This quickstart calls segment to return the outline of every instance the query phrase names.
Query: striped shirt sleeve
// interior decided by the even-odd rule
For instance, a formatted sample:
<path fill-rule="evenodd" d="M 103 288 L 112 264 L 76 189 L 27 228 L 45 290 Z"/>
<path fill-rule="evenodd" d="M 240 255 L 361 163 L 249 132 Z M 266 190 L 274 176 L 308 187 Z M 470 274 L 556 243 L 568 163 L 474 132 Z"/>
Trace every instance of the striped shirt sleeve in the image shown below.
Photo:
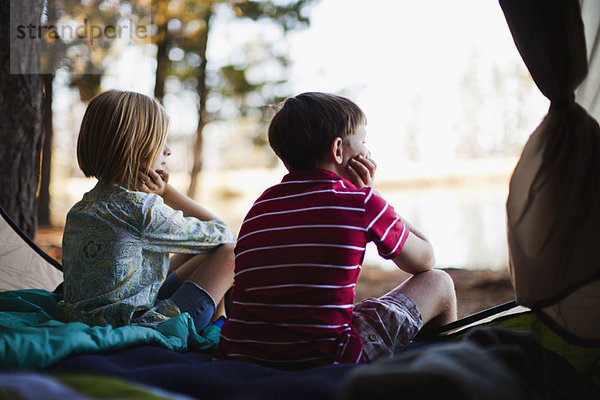
<path fill-rule="evenodd" d="M 376 244 L 379 253 L 383 258 L 392 259 L 398 255 L 402 249 L 407 239 L 410 232 L 395 211 L 393 207 L 384 199 L 369 188 L 365 199 L 365 221 L 368 238 Z"/>

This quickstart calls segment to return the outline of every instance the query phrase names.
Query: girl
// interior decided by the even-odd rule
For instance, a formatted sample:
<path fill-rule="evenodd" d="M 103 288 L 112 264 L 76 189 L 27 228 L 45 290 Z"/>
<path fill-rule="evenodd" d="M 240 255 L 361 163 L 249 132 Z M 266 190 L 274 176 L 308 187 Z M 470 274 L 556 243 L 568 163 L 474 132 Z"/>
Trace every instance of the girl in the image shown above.
<path fill-rule="evenodd" d="M 63 239 L 64 299 L 58 305 L 59 318 L 66 322 L 77 321 L 92 325 L 107 325 L 120 326 L 130 324 L 154 327 L 180 313 L 189 312 L 198 331 L 224 313 L 224 295 L 232 285 L 234 268 L 233 249 L 234 233 L 214 215 L 168 184 L 169 176 L 166 170 L 167 158 L 172 154 L 166 142 L 168 120 L 164 108 L 151 98 L 138 93 L 113 90 L 98 95 L 90 101 L 80 128 L 77 152 L 79 166 L 86 176 L 98 178 L 98 184 L 68 212 Z M 170 259 L 169 253 L 179 253 Z"/>

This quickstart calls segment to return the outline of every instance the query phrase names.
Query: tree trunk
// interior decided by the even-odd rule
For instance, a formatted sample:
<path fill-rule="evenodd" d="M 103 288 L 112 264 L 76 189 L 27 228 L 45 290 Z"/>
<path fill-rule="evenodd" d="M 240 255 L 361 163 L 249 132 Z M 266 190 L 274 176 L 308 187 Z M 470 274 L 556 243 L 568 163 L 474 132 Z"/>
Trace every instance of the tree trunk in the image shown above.
<path fill-rule="evenodd" d="M 191 197 L 194 198 L 198 192 L 199 188 L 198 180 L 200 172 L 202 171 L 203 163 L 202 153 L 203 151 L 203 129 L 207 122 L 199 121 L 196 133 L 195 141 L 193 149 L 193 162 L 192 169 L 190 173 L 190 183 L 187 194 Z M 203 117 L 199 115 L 199 120 L 203 119 Z"/>
<path fill-rule="evenodd" d="M 10 39 L 10 21 L 12 17 L 17 21 L 40 21 L 43 0 L 20 0 L 20 7 L 15 7 L 15 11 L 22 15 L 11 15 L 10 1 L 0 2 L 0 130 L 0 204 L 17 224 L 32 238 L 35 234 L 37 225 L 36 198 L 39 176 L 41 136 L 42 84 L 39 74 L 22 74 L 39 68 L 40 59 L 39 52 L 39 43 L 32 39 L 21 41 L 19 48 Z M 11 74 L 10 56 L 17 52 L 27 55 L 15 67 L 17 73 Z"/>
<path fill-rule="evenodd" d="M 200 37 L 198 45 L 198 53 L 202 60 L 198 70 L 198 81 L 197 92 L 199 97 L 198 110 L 198 124 L 196 132 L 196 139 L 193 151 L 193 164 L 190 179 L 190 185 L 188 189 L 188 196 L 193 197 L 198 193 L 198 176 L 202 169 L 203 165 L 202 153 L 203 147 L 203 131 L 205 126 L 209 121 L 208 114 L 206 110 L 206 102 L 209 92 L 206 80 L 206 72 L 207 64 L 206 53 L 208 41 L 210 24 L 210 20 L 213 14 L 212 9 L 208 8 L 204 16 L 204 20 L 206 23 L 203 35 Z"/>
<path fill-rule="evenodd" d="M 162 103 L 164 92 L 165 80 L 167 76 L 168 66 L 168 55 L 167 53 L 169 37 L 165 19 L 164 23 L 158 25 L 158 33 L 157 35 L 158 39 L 156 44 L 157 48 L 156 61 L 157 65 L 156 69 L 155 78 L 154 97 Z"/>
<path fill-rule="evenodd" d="M 50 213 L 50 193 L 51 169 L 52 150 L 53 138 L 53 115 L 52 111 L 53 91 L 53 84 L 54 74 L 43 74 L 42 79 L 44 91 L 43 95 L 42 140 L 41 171 L 37 210 L 38 212 L 38 226 L 51 226 Z"/>

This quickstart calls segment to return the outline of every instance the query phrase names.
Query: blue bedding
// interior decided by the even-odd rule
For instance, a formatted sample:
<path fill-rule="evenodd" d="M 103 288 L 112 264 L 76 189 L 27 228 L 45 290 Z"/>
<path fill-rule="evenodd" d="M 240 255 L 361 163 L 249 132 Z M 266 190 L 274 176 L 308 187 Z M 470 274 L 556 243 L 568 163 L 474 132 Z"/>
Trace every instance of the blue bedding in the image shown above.
<path fill-rule="evenodd" d="M 365 367 L 353 365 L 333 365 L 298 371 L 281 371 L 266 367 L 237 361 L 215 361 L 210 354 L 195 352 L 180 353 L 157 347 L 142 346 L 105 355 L 82 355 L 70 357 L 48 368 L 46 372 L 54 374 L 81 371 L 88 373 L 116 376 L 129 381 L 156 386 L 166 390 L 202 399 L 235 399 L 254 400 L 275 399 L 297 400 L 337 399 L 346 377 L 351 371 Z"/>
<path fill-rule="evenodd" d="M 44 368 L 70 355 L 85 353 L 112 351 L 134 346 L 152 345 L 180 352 L 191 350 L 200 351 L 209 351 L 214 349 L 219 338 L 220 329 L 214 326 L 209 326 L 198 334 L 195 329 L 191 317 L 186 313 L 173 318 L 154 329 L 137 326 L 128 326 L 113 328 L 109 326 L 99 327 L 91 327 L 82 323 L 63 323 L 56 320 L 56 304 L 63 296 L 48 291 L 34 290 L 9 291 L 0 293 L 0 368 L 5 370 L 32 369 Z"/>
<path fill-rule="evenodd" d="M 462 340 L 455 342 L 421 343 L 411 345 L 393 359 L 368 365 L 333 365 L 297 371 L 282 371 L 247 363 L 232 361 L 216 361 L 210 354 L 195 352 L 179 353 L 162 348 L 142 346 L 105 355 L 82 355 L 70 357 L 46 369 L 49 374 L 67 374 L 77 372 L 115 377 L 139 384 L 156 386 L 166 391 L 201 399 L 250 400 L 278 399 L 295 400 L 339 399 L 344 400 L 407 398 L 516 399 L 598 399 L 598 389 L 589 387 L 572 366 L 554 353 L 540 346 L 539 342 L 530 333 L 487 327 L 471 330 Z"/>
<path fill-rule="evenodd" d="M 39 370 L 48 375 L 80 374 L 117 377 L 126 381 L 138 383 L 197 398 L 222 399 L 257 399 L 274 398 L 297 399 L 336 399 L 348 372 L 362 367 L 354 365 L 334 365 L 294 372 L 288 372 L 236 361 L 217 361 L 214 352 L 220 329 L 212 325 L 198 334 L 193 328 L 193 322 L 188 314 L 182 314 L 161 325 L 155 330 L 150 328 L 130 326 L 116 328 L 108 327 L 93 327 L 80 323 L 62 323 L 56 320 L 56 304 L 63 296 L 42 290 L 23 290 L 0 293 L 0 369 L 16 371 L 29 370 Z"/>
<path fill-rule="evenodd" d="M 77 323 L 63 324 L 54 319 L 58 295 L 41 290 L 0 292 L 0 369 L 17 371 L 36 370 L 36 381 L 48 377 L 68 385 L 67 389 L 99 389 L 113 393 L 118 382 L 139 386 L 127 387 L 128 392 L 155 389 L 191 398 L 251 400 L 268 399 L 333 399 L 392 398 L 401 392 L 418 398 L 435 393 L 434 397 L 479 398 L 543 398 L 545 394 L 555 399 L 584 398 L 597 398 L 600 393 L 593 374 L 582 371 L 598 370 L 598 348 L 581 348 L 587 367 L 580 371 L 564 359 L 540 344 L 532 329 L 522 331 L 490 326 L 473 329 L 457 342 L 413 343 L 393 360 L 367 365 L 333 365 L 299 371 L 284 371 L 242 362 L 217 360 L 213 352 L 220 328 L 212 327 L 197 334 L 188 315 L 184 314 L 165 323 L 156 330 L 140 327 L 92 327 Z M 14 385 L 15 375 L 8 375 L 4 381 Z M 86 378 L 98 383 L 95 388 L 85 384 Z M 28 387 L 31 376 L 26 376 L 22 387 Z M 4 389 L 0 372 L 0 399 Z M 478 380 L 487 384 L 485 388 L 480 384 L 474 385 Z M 525 322 L 534 317 L 525 315 Z M 141 398 L 133 395 L 124 398 Z"/>

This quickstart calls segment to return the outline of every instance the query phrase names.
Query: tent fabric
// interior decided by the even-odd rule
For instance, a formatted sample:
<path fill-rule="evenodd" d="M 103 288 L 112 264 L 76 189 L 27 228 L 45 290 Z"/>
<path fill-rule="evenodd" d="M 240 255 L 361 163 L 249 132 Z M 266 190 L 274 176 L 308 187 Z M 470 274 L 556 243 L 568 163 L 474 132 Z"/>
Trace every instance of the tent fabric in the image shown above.
<path fill-rule="evenodd" d="M 580 288 L 551 306 L 545 307 L 540 310 L 541 314 L 549 319 L 554 324 L 556 328 L 574 335 L 573 340 L 579 340 L 583 342 L 598 343 L 598 338 L 600 326 L 600 281 L 595 281 Z"/>
<path fill-rule="evenodd" d="M 483 317 L 472 323 L 468 323 L 471 317 L 463 318 L 464 324 L 449 324 L 436 336 L 422 337 L 425 342 L 447 342 L 462 339 L 473 330 L 482 326 L 520 332 L 526 332 L 532 334 L 543 348 L 548 350 L 565 360 L 573 367 L 578 374 L 589 379 L 588 385 L 593 385 L 600 389 L 600 345 L 592 343 L 587 345 L 579 340 L 564 336 L 564 331 L 554 329 L 552 321 L 525 307 L 517 305 L 510 306 L 510 302 L 478 313 Z"/>
<path fill-rule="evenodd" d="M 524 332 L 532 334 L 543 348 L 548 350 L 565 360 L 572 366 L 579 375 L 589 380 L 589 384 L 600 388 L 600 346 L 594 345 L 589 345 L 573 342 L 561 335 L 556 331 L 534 312 L 530 311 L 511 315 L 504 317 L 501 316 L 483 324 L 488 327 L 500 328 L 506 330 Z M 447 339 L 457 338 L 461 338 L 476 327 L 452 335 Z"/>
<path fill-rule="evenodd" d="M 397 355 L 394 359 L 380 362 L 351 372 L 340 398 L 346 400 L 366 398 L 395 398 L 400 395 L 411 398 L 492 399 L 594 399 L 600 397 L 600 347 L 580 345 L 569 341 L 558 334 L 533 312 L 527 311 L 496 318 L 421 346 L 413 346 Z"/>
<path fill-rule="evenodd" d="M 577 332 L 578 338 L 594 338 L 600 326 L 599 298 L 600 294 L 600 281 L 596 280 L 582 287 L 551 306 L 545 307 L 540 311 L 562 329 L 568 332 Z M 579 104 L 584 108 L 598 121 L 600 120 L 600 2 L 596 0 L 585 0 L 581 2 L 588 61 L 588 75 L 576 92 L 576 98 Z"/>
<path fill-rule="evenodd" d="M 0 206 L 0 291 L 27 289 L 44 289 L 52 292 L 63 280 L 63 276 L 60 265 L 41 250 L 17 227 L 4 210 Z"/>
<path fill-rule="evenodd" d="M 600 121 L 600 3 L 596 0 L 582 0 L 581 4 L 585 35 L 586 47 L 588 58 L 588 75 L 576 91 L 576 98 L 578 103 L 587 110 L 590 115 L 596 119 L 596 121 Z"/>
<path fill-rule="evenodd" d="M 491 400 L 496 399 L 533 399 L 562 398 L 554 395 L 551 385 L 547 378 L 543 349 L 531 334 L 492 328 L 477 328 L 466 335 L 463 341 L 451 343 L 439 343 L 425 348 L 420 351 L 404 352 L 395 359 L 378 363 L 352 373 L 341 397 L 345 400 L 356 400 L 368 398 L 394 398 L 398 397 L 431 399 L 435 398 Z"/>
<path fill-rule="evenodd" d="M 597 242 L 600 235 L 600 126 L 574 99 L 574 92 L 587 76 L 588 61 L 584 27 L 579 2 L 575 0 L 501 0 L 500 3 L 516 45 L 538 88 L 552 102 L 548 114 L 530 137 L 511 178 L 507 206 L 508 236 L 510 273 L 517 301 L 521 304 L 537 309 L 552 306 L 583 287 L 600 278 L 600 264 L 597 259 Z M 600 340 L 600 324 L 579 329 L 578 322 L 564 324 L 565 313 L 559 310 L 548 317 L 557 317 L 554 322 L 575 337 L 587 340 Z M 592 300 L 600 310 L 600 297 Z"/>

